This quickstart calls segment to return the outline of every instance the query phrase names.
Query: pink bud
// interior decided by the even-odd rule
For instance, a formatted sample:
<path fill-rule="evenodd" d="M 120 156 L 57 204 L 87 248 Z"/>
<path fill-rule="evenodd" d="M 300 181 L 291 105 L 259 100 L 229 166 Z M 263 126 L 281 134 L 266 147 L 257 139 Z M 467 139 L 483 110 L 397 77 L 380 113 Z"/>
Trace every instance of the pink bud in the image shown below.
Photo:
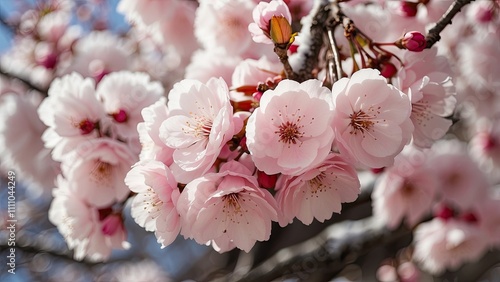
<path fill-rule="evenodd" d="M 417 31 L 410 31 L 412 32 L 407 32 L 404 36 L 401 41 L 402 46 L 410 51 L 416 52 L 420 52 L 424 50 L 425 49 L 427 44 L 425 36 L 421 33 Z"/>
<path fill-rule="evenodd" d="M 269 175 L 261 171 L 259 171 L 257 172 L 257 176 L 258 182 L 260 187 L 268 189 L 274 188 L 277 181 L 278 175 L 278 174 Z"/>
<path fill-rule="evenodd" d="M 101 230 L 104 235 L 112 236 L 112 235 L 116 233 L 116 231 L 122 228 L 122 219 L 120 215 L 116 214 L 112 214 L 108 216 L 100 223 L 102 223 Z"/>
<path fill-rule="evenodd" d="M 383 167 L 379 168 L 371 168 L 371 172 L 374 174 L 380 174 L 384 172 L 385 168 L 386 167 Z"/>
<path fill-rule="evenodd" d="M 381 75 L 385 77 L 386 78 L 390 78 L 394 76 L 397 72 L 397 69 L 394 64 L 393 64 L 389 62 L 386 62 L 381 64 L 381 70 L 380 68 L 381 74 Z"/>
<path fill-rule="evenodd" d="M 117 112 L 112 114 L 112 116 L 116 122 L 121 123 L 123 123 L 127 121 L 128 117 L 126 111 L 122 109 L 121 109 Z"/>
<path fill-rule="evenodd" d="M 412 2 L 411 2 L 404 1 L 400 2 L 400 11 L 403 16 L 408 17 L 415 17 L 417 13 L 418 9 L 418 3 Z"/>

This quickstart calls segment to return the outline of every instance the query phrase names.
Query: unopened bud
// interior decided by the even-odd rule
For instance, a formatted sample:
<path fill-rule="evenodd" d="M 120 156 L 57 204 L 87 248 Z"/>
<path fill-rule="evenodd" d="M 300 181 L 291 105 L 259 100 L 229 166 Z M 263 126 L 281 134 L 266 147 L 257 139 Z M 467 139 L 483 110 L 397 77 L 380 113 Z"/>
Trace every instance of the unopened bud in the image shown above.
<path fill-rule="evenodd" d="M 260 187 L 268 189 L 274 188 L 276 184 L 278 176 L 278 174 L 269 175 L 261 171 L 259 171 L 257 172 L 257 176 L 258 182 Z"/>
<path fill-rule="evenodd" d="M 420 52 L 424 50 L 426 48 L 427 44 L 425 36 L 421 33 L 417 31 L 406 32 L 405 35 L 401 39 L 395 42 L 396 46 L 402 49 L 406 49 L 413 52 Z"/>
<path fill-rule="evenodd" d="M 417 13 L 418 9 L 418 2 L 413 2 L 404 1 L 400 2 L 400 11 L 403 16 L 408 17 L 415 17 Z"/>
<path fill-rule="evenodd" d="M 436 217 L 440 218 L 445 221 L 446 221 L 449 219 L 454 217 L 455 213 L 451 208 L 445 205 L 442 205 L 437 211 L 435 215 Z"/>
<path fill-rule="evenodd" d="M 293 43 L 294 38 L 292 35 L 292 29 L 290 24 L 286 18 L 282 16 L 273 16 L 270 21 L 270 37 L 274 44 L 282 45 L 286 45 L 287 47 Z"/>
<path fill-rule="evenodd" d="M 385 62 L 381 64 L 380 69 L 381 75 L 386 78 L 390 78 L 394 76 L 397 72 L 397 69 L 395 65 L 389 62 Z"/>

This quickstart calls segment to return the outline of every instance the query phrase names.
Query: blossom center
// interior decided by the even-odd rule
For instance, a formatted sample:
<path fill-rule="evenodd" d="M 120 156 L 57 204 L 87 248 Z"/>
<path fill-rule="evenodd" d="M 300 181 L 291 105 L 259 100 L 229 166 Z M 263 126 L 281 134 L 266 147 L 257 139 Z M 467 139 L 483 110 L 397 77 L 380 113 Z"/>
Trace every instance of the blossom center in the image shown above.
<path fill-rule="evenodd" d="M 123 123 L 127 121 L 128 120 L 128 116 L 125 110 L 121 109 L 117 112 L 112 114 L 113 119 L 117 122 L 119 123 Z"/>
<path fill-rule="evenodd" d="M 236 193 L 232 193 L 227 195 L 226 195 L 222 198 L 224 202 L 223 212 L 228 212 L 228 209 L 230 209 L 236 213 L 236 214 L 241 213 L 241 206 L 239 202 L 239 195 Z"/>
<path fill-rule="evenodd" d="M 328 187 L 322 183 L 325 178 L 326 177 L 324 172 L 322 172 L 312 179 L 308 181 L 310 189 L 310 190 L 313 195 L 323 191 L 323 190 Z M 317 194 L 316 197 L 318 197 Z"/>
<path fill-rule="evenodd" d="M 99 183 L 108 182 L 111 180 L 112 170 L 112 165 L 108 163 L 98 160 L 95 165 L 95 166 L 90 173 L 91 178 L 95 181 Z"/>
<path fill-rule="evenodd" d="M 359 112 L 352 113 L 349 117 L 351 120 L 350 125 L 352 129 L 349 134 L 355 134 L 355 135 L 359 132 L 364 133 L 364 132 L 369 130 L 374 124 L 372 120 L 373 117 L 366 113 L 362 110 L 357 111 Z"/>
<path fill-rule="evenodd" d="M 192 131 L 190 132 L 197 138 L 205 138 L 209 136 L 213 125 L 213 121 L 210 119 L 204 116 L 194 115 L 192 113 L 193 117 L 192 121 L 187 121 L 186 124 Z M 185 134 L 189 133 L 188 131 L 184 131 Z"/>
<path fill-rule="evenodd" d="M 295 123 L 293 123 L 289 121 L 285 122 L 287 123 L 283 123 L 279 126 L 279 130 L 275 131 L 276 134 L 278 134 L 280 139 L 279 142 L 281 142 L 289 144 L 296 144 L 298 138 L 303 137 L 304 133 L 300 131 L 301 126 L 299 126 Z"/>
<path fill-rule="evenodd" d="M 86 119 L 81 121 L 76 125 L 80 130 L 81 134 L 84 135 L 91 133 L 95 128 L 95 124 L 91 121 L 88 119 Z"/>

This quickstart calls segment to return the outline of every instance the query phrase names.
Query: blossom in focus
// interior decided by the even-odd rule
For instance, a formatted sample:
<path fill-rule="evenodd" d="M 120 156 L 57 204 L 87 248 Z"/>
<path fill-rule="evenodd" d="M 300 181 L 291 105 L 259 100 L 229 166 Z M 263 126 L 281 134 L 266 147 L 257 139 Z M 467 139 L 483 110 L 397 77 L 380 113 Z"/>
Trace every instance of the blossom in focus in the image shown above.
<path fill-rule="evenodd" d="M 327 101 L 329 93 L 328 89 L 321 86 L 320 80 L 310 80 L 300 83 L 290 80 L 282 80 L 274 90 L 267 90 L 263 95 L 260 101 L 260 107 L 255 110 L 248 120 L 246 129 L 247 145 L 257 168 L 269 175 L 279 173 L 291 175 L 297 175 L 308 170 L 324 161 L 330 152 L 334 136 L 331 126 L 332 110 L 330 105 Z"/>
<path fill-rule="evenodd" d="M 274 16 L 275 20 L 282 18 L 282 21 L 287 21 L 291 26 L 292 20 L 291 14 L 288 7 L 284 1 L 280 0 L 273 0 L 268 3 L 264 2 L 260 2 L 254 9 L 252 14 L 254 22 L 248 25 L 248 29 L 252 35 L 253 42 L 261 43 L 272 44 L 271 37 L 271 28 L 270 23 Z"/>
<path fill-rule="evenodd" d="M 456 97 L 456 91 L 451 76 L 451 69 L 447 59 L 443 56 L 437 56 L 437 49 L 433 48 L 417 54 L 413 53 L 406 53 L 403 59 L 404 65 L 399 72 L 396 78 L 396 86 L 409 96 L 412 104 L 412 112 L 410 117 L 415 128 L 413 134 L 413 144 L 420 147 L 428 148 L 437 140 L 444 136 L 452 124 L 452 120 L 448 118 L 453 113 L 457 101 Z"/>
<path fill-rule="evenodd" d="M 336 142 L 341 154 L 349 158 L 358 165 L 374 168 L 378 168 L 392 165 L 396 156 L 410 140 L 413 129 L 413 125 L 410 119 L 411 107 L 409 97 L 393 86 L 387 84 L 385 78 L 380 75 L 379 71 L 372 69 L 363 69 L 356 72 L 349 78 L 343 78 L 334 83 L 332 90 L 335 107 L 333 120 Z"/>
<path fill-rule="evenodd" d="M 177 203 L 178 210 L 181 216 L 182 226 L 181 234 L 194 239 L 201 244 L 212 242 L 214 248 L 220 252 L 227 251 L 234 247 L 241 249 L 248 253 L 256 241 L 263 241 L 268 240 L 271 232 L 271 223 L 278 220 L 278 214 L 275 200 L 269 191 L 258 186 L 257 180 L 247 168 L 235 161 L 231 161 L 221 166 L 219 173 L 209 173 L 188 183 L 182 192 Z"/>
<path fill-rule="evenodd" d="M 331 153 L 326 160 L 319 165 L 297 176 L 282 176 L 279 180 L 276 188 L 277 192 L 276 197 L 281 212 L 280 225 L 284 226 L 292 222 L 295 216 L 303 223 L 307 225 L 311 224 L 314 218 L 321 222 L 330 219 L 333 213 L 340 213 L 341 209 L 341 203 L 355 201 L 360 191 L 360 183 L 354 168 L 339 155 Z"/>
<path fill-rule="evenodd" d="M 426 47 L 427 44 L 425 36 L 421 33 L 417 31 L 412 31 L 404 34 L 403 38 L 402 38 L 395 43 L 398 47 L 406 49 L 413 52 L 420 52 L 427 48 Z"/>
<path fill-rule="evenodd" d="M 138 158 L 141 160 L 154 160 L 159 161 L 167 165 L 171 165 L 173 161 L 173 149 L 165 145 L 165 143 L 159 138 L 159 132 L 162 122 L 168 118 L 168 110 L 165 97 L 161 97 L 156 103 L 142 109 L 141 114 L 144 121 L 137 125 L 137 130 L 142 148 Z"/>
<path fill-rule="evenodd" d="M 92 261 L 103 261 L 109 258 L 112 249 L 127 249 L 131 246 L 126 240 L 126 235 L 120 214 L 113 213 L 112 209 L 108 207 L 100 209 L 90 204 L 81 198 L 68 187 L 71 184 L 61 176 L 57 180 L 57 188 L 53 190 L 54 199 L 52 202 L 48 213 L 49 219 L 58 229 L 67 243 L 69 248 L 74 250 L 74 256 L 76 260 L 82 260 L 85 256 Z"/>
<path fill-rule="evenodd" d="M 167 146 L 174 149 L 173 158 L 175 165 L 181 169 L 176 177 L 179 182 L 186 183 L 204 174 L 212 167 L 222 148 L 239 130 L 235 128 L 233 117 L 233 109 L 229 100 L 229 90 L 224 80 L 212 78 L 205 84 L 195 80 L 186 79 L 176 84 L 170 92 L 168 104 L 169 116 L 162 124 L 160 128 L 160 137 Z"/>
<path fill-rule="evenodd" d="M 180 232 L 180 219 L 176 207 L 180 193 L 175 179 L 169 168 L 162 163 L 157 161 L 144 161 L 134 165 L 125 178 L 125 182 L 131 191 L 138 194 L 134 198 L 131 205 L 131 214 L 139 226 L 143 227 L 148 231 L 154 231 L 159 243 L 164 247 L 172 243 Z"/>

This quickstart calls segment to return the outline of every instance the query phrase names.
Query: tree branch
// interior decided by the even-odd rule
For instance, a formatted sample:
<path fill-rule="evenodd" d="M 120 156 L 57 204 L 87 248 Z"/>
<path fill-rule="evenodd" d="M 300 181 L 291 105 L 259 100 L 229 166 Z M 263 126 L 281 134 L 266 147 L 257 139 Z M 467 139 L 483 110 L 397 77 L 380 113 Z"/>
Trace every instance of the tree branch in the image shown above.
<path fill-rule="evenodd" d="M 34 84 L 30 81 L 27 79 L 11 73 L 5 70 L 3 66 L 0 63 L 0 75 L 1 75 L 9 79 L 13 79 L 21 81 L 24 84 L 29 88 L 35 90 L 39 92 L 46 97 L 48 96 L 47 89 L 43 89 L 40 87 Z"/>
<path fill-rule="evenodd" d="M 444 29 L 447 25 L 451 24 L 454 16 L 465 6 L 475 0 L 455 0 L 449 8 L 441 18 L 429 31 L 426 37 L 427 48 L 431 48 L 441 38 L 440 34 Z"/>
<path fill-rule="evenodd" d="M 301 42 L 308 42 L 299 47 L 297 56 L 295 59 L 294 69 L 296 69 L 297 76 L 296 80 L 300 82 L 310 79 L 314 77 L 312 73 L 317 66 L 318 62 L 318 58 L 320 51 L 323 46 L 324 36 L 324 25 L 330 15 L 330 0 L 316 0 L 314 8 L 309 15 L 305 18 L 304 24 L 300 33 Z"/>
<path fill-rule="evenodd" d="M 333 225 L 317 236 L 300 244 L 283 249 L 263 263 L 249 272 L 237 281 L 271 281 L 279 278 L 290 277 L 297 277 L 304 281 L 316 272 L 327 269 L 329 275 L 336 275 L 349 263 L 354 259 L 362 255 L 375 247 L 392 242 L 412 233 L 403 226 L 396 230 L 391 232 L 385 228 L 383 223 L 373 217 L 369 217 L 358 221 L 346 221 Z"/>

